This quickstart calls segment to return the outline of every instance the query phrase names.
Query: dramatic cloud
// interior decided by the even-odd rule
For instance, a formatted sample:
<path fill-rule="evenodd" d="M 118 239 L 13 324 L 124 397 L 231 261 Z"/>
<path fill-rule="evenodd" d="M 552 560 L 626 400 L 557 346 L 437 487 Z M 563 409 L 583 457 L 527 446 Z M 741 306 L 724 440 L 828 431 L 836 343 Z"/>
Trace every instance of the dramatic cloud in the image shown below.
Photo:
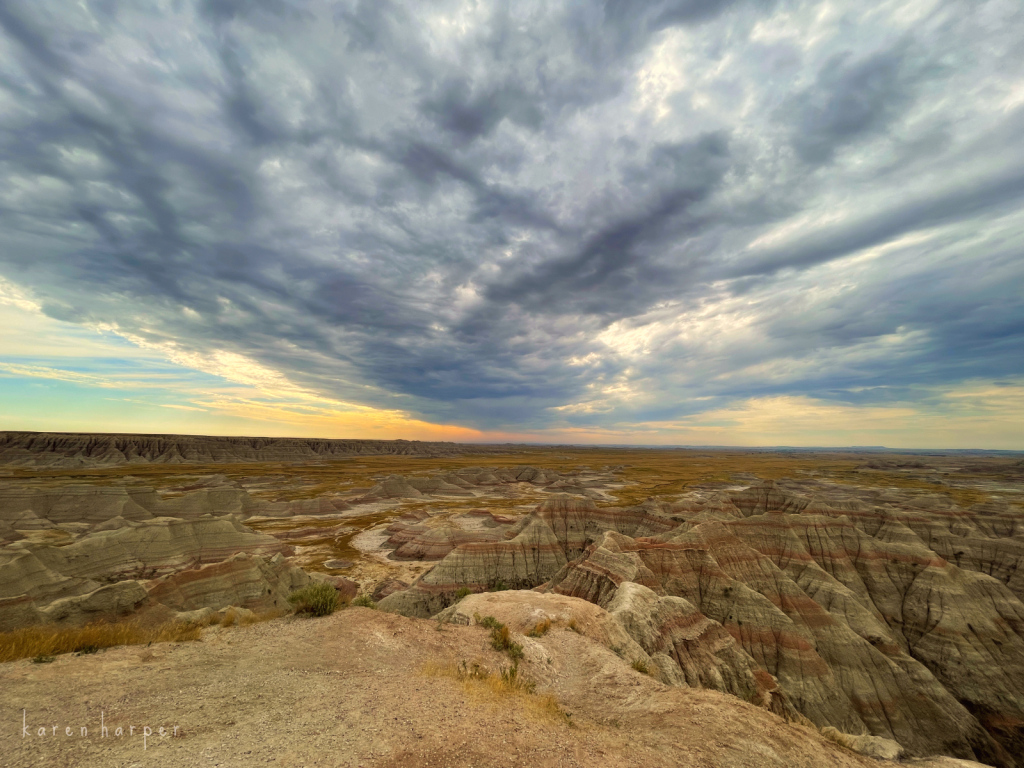
<path fill-rule="evenodd" d="M 342 436 L 407 428 L 417 435 L 661 443 L 872 443 L 1023 447 L 996 415 L 1018 405 L 1024 370 L 1024 9 L 1011 0 L 966 4 L 927 0 L 881 4 L 672 0 L 581 2 L 206 0 L 14 0 L 0 4 L 0 314 L 8 337 L 0 348 L 0 378 L 26 386 L 41 380 L 100 391 L 130 380 L 165 418 L 180 415 L 197 431 L 244 428 L 201 419 L 246 417 L 285 430 Z"/>

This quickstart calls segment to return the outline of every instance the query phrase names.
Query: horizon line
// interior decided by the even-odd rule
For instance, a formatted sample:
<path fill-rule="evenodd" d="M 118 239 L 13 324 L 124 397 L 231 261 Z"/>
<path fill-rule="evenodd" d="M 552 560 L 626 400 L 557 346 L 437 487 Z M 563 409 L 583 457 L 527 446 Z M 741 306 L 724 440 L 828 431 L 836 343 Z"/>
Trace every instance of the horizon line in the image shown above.
<path fill-rule="evenodd" d="M 992 448 L 897 448 L 880 445 L 738 445 L 702 444 L 586 443 L 525 441 L 509 442 L 422 440 L 399 438 L 335 438 L 299 436 L 235 435 L 199 433 L 119 432 L 85 432 L 42 430 L 0 430 L 0 434 L 116 436 L 133 437 L 195 437 L 237 439 L 386 442 L 431 443 L 467 446 L 519 446 L 561 448 L 585 448 L 660 449 L 788 451 L 846 451 L 920 453 L 957 453 L 974 452 L 1024 454 L 1024 449 Z"/>

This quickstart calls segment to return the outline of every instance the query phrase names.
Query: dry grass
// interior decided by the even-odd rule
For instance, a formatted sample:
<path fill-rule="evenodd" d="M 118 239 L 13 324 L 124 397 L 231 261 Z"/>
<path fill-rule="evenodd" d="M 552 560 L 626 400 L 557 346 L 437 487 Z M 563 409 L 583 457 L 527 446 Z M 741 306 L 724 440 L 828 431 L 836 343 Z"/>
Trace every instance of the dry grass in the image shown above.
<path fill-rule="evenodd" d="M 364 456 L 305 464 L 262 463 L 246 464 L 166 465 L 159 464 L 53 470 L 15 469 L 14 476 L 44 478 L 65 482 L 114 483 L 129 475 L 140 484 L 164 488 L 180 482 L 180 477 L 220 474 L 239 481 L 260 477 L 277 477 L 272 494 L 276 500 L 307 499 L 330 493 L 346 493 L 357 487 L 373 487 L 377 477 L 390 474 L 421 475 L 458 470 L 465 467 L 503 468 L 527 465 L 564 472 L 573 471 L 584 465 L 594 467 L 626 465 L 615 474 L 631 484 L 615 493 L 623 504 L 636 503 L 652 495 L 676 495 L 693 483 L 728 479 L 733 472 L 751 472 L 765 478 L 795 477 L 798 470 L 851 469 L 864 461 L 862 456 L 770 453 L 739 450 L 721 451 L 666 449 L 551 448 L 518 446 L 512 451 L 468 453 L 452 457 Z M 497 499 L 487 501 L 490 507 L 506 506 Z M 522 499 L 508 499 L 507 506 L 522 504 Z M 266 497 L 269 492 L 254 490 L 255 496 Z"/>
<path fill-rule="evenodd" d="M 960 488 L 937 484 L 938 479 L 948 480 L 955 479 L 978 480 L 979 478 L 953 474 L 936 474 L 933 479 L 893 471 L 877 470 L 837 470 L 829 479 L 833 482 L 858 487 L 893 488 L 930 494 L 938 493 L 949 496 L 955 504 L 965 508 L 978 503 L 986 501 L 990 498 L 990 494 L 982 490 L 970 488 Z"/>
<path fill-rule="evenodd" d="M 549 632 L 552 626 L 552 623 L 550 619 L 544 619 L 544 620 L 535 624 L 533 628 L 531 628 L 527 634 L 528 637 L 537 638 L 544 636 Z"/>
<path fill-rule="evenodd" d="M 240 482 L 255 478 L 274 478 L 273 491 L 254 488 L 253 495 L 281 500 L 311 498 L 330 493 L 347 493 L 357 487 L 373 487 L 378 477 L 390 474 L 425 475 L 473 466 L 492 468 L 528 465 L 565 472 L 588 466 L 596 468 L 618 465 L 617 478 L 630 484 L 614 492 L 620 504 L 637 503 L 652 495 L 666 497 L 682 493 L 692 484 L 730 480 L 734 472 L 750 473 L 764 479 L 796 478 L 813 472 L 822 478 L 862 485 L 893 485 L 910 489 L 937 491 L 936 485 L 893 471 L 868 472 L 856 471 L 868 459 L 867 455 L 839 451 L 801 452 L 688 449 L 621 449 L 609 448 L 517 446 L 509 451 L 481 448 L 481 452 L 448 457 L 362 456 L 304 464 L 274 463 L 182 465 L 153 464 L 98 468 L 41 469 L 15 468 L 11 473 L 18 478 L 33 478 L 54 484 L 86 482 L 97 484 L 121 483 L 127 475 L 136 483 L 159 488 L 181 485 L 182 478 L 219 474 Z M 1014 469 L 1014 459 L 985 459 L 984 476 L 997 478 Z M 967 489 L 944 489 L 959 503 L 973 503 L 987 496 L 984 492 Z M 525 502 L 523 498 L 488 499 L 488 507 L 517 506 Z M 930 457 L 928 463 L 940 466 L 946 461 Z M 962 479 L 976 478 L 978 466 Z M 872 459 L 885 459 L 885 454 L 871 454 Z M 445 506 L 462 506 L 451 499 Z M 962 465 L 962 457 L 948 460 Z"/>
<path fill-rule="evenodd" d="M 277 609 L 261 613 L 237 612 L 232 606 L 222 616 L 217 613 L 211 614 L 204 623 L 207 626 L 219 625 L 225 627 L 236 626 L 248 626 L 280 618 L 291 613 L 287 610 Z"/>
<path fill-rule="evenodd" d="M 506 707 L 514 703 L 528 713 L 546 719 L 551 719 L 572 726 L 570 718 L 561 708 L 553 694 L 535 694 L 535 684 L 521 676 L 517 663 L 496 673 L 478 663 L 467 664 L 464 660 L 461 664 L 428 662 L 421 669 L 421 673 L 429 677 L 443 677 L 459 681 L 467 695 L 475 699 L 482 699 L 500 707 Z"/>
<path fill-rule="evenodd" d="M 498 651 L 504 651 L 516 662 L 524 655 L 522 645 L 517 643 L 512 640 L 511 632 L 507 626 L 501 624 L 492 629 L 490 637 L 492 648 Z"/>
<path fill-rule="evenodd" d="M 214 612 L 203 622 L 171 623 L 156 627 L 145 627 L 132 620 L 113 623 L 98 622 L 79 627 L 60 627 L 52 625 L 30 627 L 0 634 L 0 663 L 25 658 L 38 658 L 42 660 L 65 653 L 89 654 L 104 648 L 165 642 L 184 642 L 201 640 L 202 628 L 209 626 L 248 626 L 280 618 L 290 612 L 278 609 L 261 613 L 237 612 L 232 607 L 222 615 Z"/>
<path fill-rule="evenodd" d="M 157 642 L 181 642 L 201 640 L 202 627 L 197 624 L 169 624 L 155 628 L 146 628 L 133 621 L 113 623 L 97 623 L 75 628 L 48 626 L 30 627 L 0 634 L 0 663 L 23 658 L 41 658 L 74 652 L 88 653 L 104 648 L 126 645 L 136 645 Z"/>

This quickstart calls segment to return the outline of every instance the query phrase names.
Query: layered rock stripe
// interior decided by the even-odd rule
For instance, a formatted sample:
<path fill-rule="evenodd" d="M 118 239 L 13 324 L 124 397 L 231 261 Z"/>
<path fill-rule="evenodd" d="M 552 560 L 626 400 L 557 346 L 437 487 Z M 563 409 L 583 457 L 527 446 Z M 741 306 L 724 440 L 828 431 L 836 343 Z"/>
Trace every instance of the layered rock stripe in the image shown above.
<path fill-rule="evenodd" d="M 999 503 L 961 509 L 933 499 L 872 504 L 856 498 L 823 500 L 787 492 L 772 482 L 743 491 L 694 496 L 673 504 L 654 502 L 626 509 L 598 508 L 589 500 L 564 495 L 547 501 L 508 532 L 506 541 L 462 544 L 407 589 L 384 598 L 382 608 L 419 616 L 433 616 L 452 604 L 460 587 L 482 592 L 499 584 L 581 598 L 610 610 L 665 681 L 726 691 L 785 713 L 791 709 L 820 726 L 835 726 L 839 731 L 895 739 L 912 755 L 942 754 L 1010 767 L 1024 751 L 1024 614 L 1012 559 L 1020 542 L 1019 511 Z M 930 546 L 933 542 L 944 552 L 961 552 L 959 567 Z"/>

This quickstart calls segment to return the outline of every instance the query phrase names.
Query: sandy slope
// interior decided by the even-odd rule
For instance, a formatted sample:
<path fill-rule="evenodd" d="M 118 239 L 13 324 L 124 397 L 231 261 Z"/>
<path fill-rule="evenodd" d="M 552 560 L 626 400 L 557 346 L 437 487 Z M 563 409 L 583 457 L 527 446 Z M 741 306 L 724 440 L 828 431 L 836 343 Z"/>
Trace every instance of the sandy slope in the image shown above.
<path fill-rule="evenodd" d="M 552 662 L 536 677 L 546 679 L 575 724 L 572 728 L 556 716 L 538 713 L 516 701 L 468 691 L 456 680 L 422 674 L 424 662 L 479 661 L 495 669 L 506 659 L 489 648 L 484 628 L 448 626 L 439 632 L 435 623 L 355 607 L 321 620 L 284 619 L 248 627 L 208 629 L 201 643 L 111 649 L 93 656 L 65 656 L 46 666 L 23 661 L 0 665 L 0 698 L 4 721 L 0 730 L 0 764 L 7 766 L 223 766 L 268 764 L 286 766 L 596 766 L 880 766 L 824 740 L 815 730 L 788 724 L 768 712 L 719 693 L 666 687 L 636 672 L 608 650 L 567 629 L 557 629 L 539 640 Z M 178 738 L 159 738 L 158 727 L 177 728 Z M 117 737 L 114 728 L 132 725 L 136 734 Z M 105 739 L 98 733 L 101 713 L 110 733 Z M 154 730 L 143 749 L 142 726 Z M 24 708 L 30 736 L 21 734 Z"/>

